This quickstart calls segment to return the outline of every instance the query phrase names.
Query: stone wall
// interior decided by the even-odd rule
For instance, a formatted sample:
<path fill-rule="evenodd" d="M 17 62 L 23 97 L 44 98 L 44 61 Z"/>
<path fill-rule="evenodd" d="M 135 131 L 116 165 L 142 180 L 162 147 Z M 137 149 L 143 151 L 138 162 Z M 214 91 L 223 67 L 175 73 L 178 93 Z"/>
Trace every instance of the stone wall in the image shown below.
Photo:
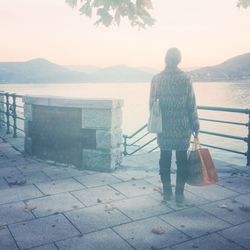
<path fill-rule="evenodd" d="M 121 163 L 122 143 L 122 112 L 123 100 L 95 99 L 73 99 L 54 97 L 26 96 L 24 99 L 25 133 L 25 152 L 30 155 L 36 156 L 43 159 L 56 161 L 57 162 L 76 165 L 78 167 L 84 169 L 106 171 L 110 171 Z"/>

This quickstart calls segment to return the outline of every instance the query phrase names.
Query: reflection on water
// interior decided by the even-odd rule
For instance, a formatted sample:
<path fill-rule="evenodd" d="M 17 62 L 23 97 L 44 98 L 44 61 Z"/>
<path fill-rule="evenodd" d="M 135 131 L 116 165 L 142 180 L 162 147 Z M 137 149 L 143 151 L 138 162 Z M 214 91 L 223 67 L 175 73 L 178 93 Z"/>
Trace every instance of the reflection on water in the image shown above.
<path fill-rule="evenodd" d="M 117 84 L 1 84 L 0 89 L 5 91 L 14 92 L 20 94 L 50 95 L 74 97 L 101 98 L 115 98 L 124 99 L 125 103 L 123 111 L 123 129 L 124 133 L 128 134 L 145 124 L 148 117 L 148 109 L 149 83 L 121 83 Z M 250 84 L 244 83 L 238 83 L 214 82 L 212 83 L 194 83 L 195 92 L 196 92 L 197 105 L 216 106 L 239 108 L 250 108 Z M 201 122 L 201 129 L 206 130 L 219 132 L 227 134 L 232 134 L 245 137 L 247 134 L 247 128 L 241 126 L 223 125 L 219 123 L 215 123 Z M 234 140 L 226 139 L 220 137 L 200 135 L 203 143 L 226 147 L 241 151 L 246 152 L 246 143 Z M 247 116 L 243 114 L 239 114 L 205 111 L 199 111 L 199 117 L 214 118 L 242 122 L 247 123 Z M 245 165 L 245 158 L 239 155 L 228 153 L 223 153 L 214 149 L 213 153 L 215 157 L 240 164 Z"/>

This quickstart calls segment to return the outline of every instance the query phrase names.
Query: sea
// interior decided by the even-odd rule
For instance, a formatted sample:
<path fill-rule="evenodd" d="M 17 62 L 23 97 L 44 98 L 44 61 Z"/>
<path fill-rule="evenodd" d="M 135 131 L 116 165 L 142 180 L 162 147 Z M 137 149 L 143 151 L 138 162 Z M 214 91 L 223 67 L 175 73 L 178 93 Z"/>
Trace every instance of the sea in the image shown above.
<path fill-rule="evenodd" d="M 122 128 L 124 134 L 130 135 L 146 123 L 149 115 L 148 103 L 149 99 L 150 83 L 88 83 L 48 84 L 0 84 L 0 90 L 23 95 L 49 95 L 69 97 L 94 98 L 112 98 L 124 100 L 123 113 L 123 123 Z M 204 106 L 250 109 L 250 83 L 244 82 L 197 82 L 193 84 L 195 90 L 197 105 Z M 232 125 L 203 121 L 201 121 L 201 130 L 243 137 L 247 137 L 248 133 L 247 126 Z M 243 152 L 247 152 L 247 144 L 243 141 L 210 135 L 200 134 L 200 140 L 202 143 L 230 149 Z M 247 123 L 249 118 L 246 114 L 239 114 L 226 112 L 204 111 L 198 111 L 200 118 L 209 118 L 236 122 Z M 214 149 L 210 149 L 211 153 L 214 158 L 218 159 L 242 166 L 246 166 L 246 156 Z M 156 144 L 144 149 L 144 152 L 156 146 Z M 142 144 L 148 140 L 145 138 Z"/>

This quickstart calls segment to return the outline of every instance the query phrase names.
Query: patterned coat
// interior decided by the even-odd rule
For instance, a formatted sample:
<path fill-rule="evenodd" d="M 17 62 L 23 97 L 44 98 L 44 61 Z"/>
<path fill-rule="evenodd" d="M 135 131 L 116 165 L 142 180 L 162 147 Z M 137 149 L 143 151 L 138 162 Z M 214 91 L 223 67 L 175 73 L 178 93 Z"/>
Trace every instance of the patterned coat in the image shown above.
<path fill-rule="evenodd" d="M 187 75 L 178 68 L 173 69 L 167 68 L 165 70 L 153 77 L 151 85 L 150 96 L 150 109 L 154 101 L 159 98 L 160 105 L 162 116 L 162 133 L 157 134 L 157 141 L 161 150 L 175 150 L 179 151 L 189 149 L 191 133 L 199 130 L 199 124 L 195 96 L 191 81 Z"/>

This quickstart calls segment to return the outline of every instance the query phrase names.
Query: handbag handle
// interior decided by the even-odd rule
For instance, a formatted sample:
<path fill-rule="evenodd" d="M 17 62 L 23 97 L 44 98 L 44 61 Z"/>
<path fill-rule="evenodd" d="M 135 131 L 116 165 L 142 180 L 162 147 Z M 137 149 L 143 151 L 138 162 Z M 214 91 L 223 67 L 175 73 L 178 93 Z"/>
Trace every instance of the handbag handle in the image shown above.
<path fill-rule="evenodd" d="M 193 151 L 197 150 L 201 148 L 200 142 L 198 137 L 194 137 L 193 143 L 192 150 Z"/>

